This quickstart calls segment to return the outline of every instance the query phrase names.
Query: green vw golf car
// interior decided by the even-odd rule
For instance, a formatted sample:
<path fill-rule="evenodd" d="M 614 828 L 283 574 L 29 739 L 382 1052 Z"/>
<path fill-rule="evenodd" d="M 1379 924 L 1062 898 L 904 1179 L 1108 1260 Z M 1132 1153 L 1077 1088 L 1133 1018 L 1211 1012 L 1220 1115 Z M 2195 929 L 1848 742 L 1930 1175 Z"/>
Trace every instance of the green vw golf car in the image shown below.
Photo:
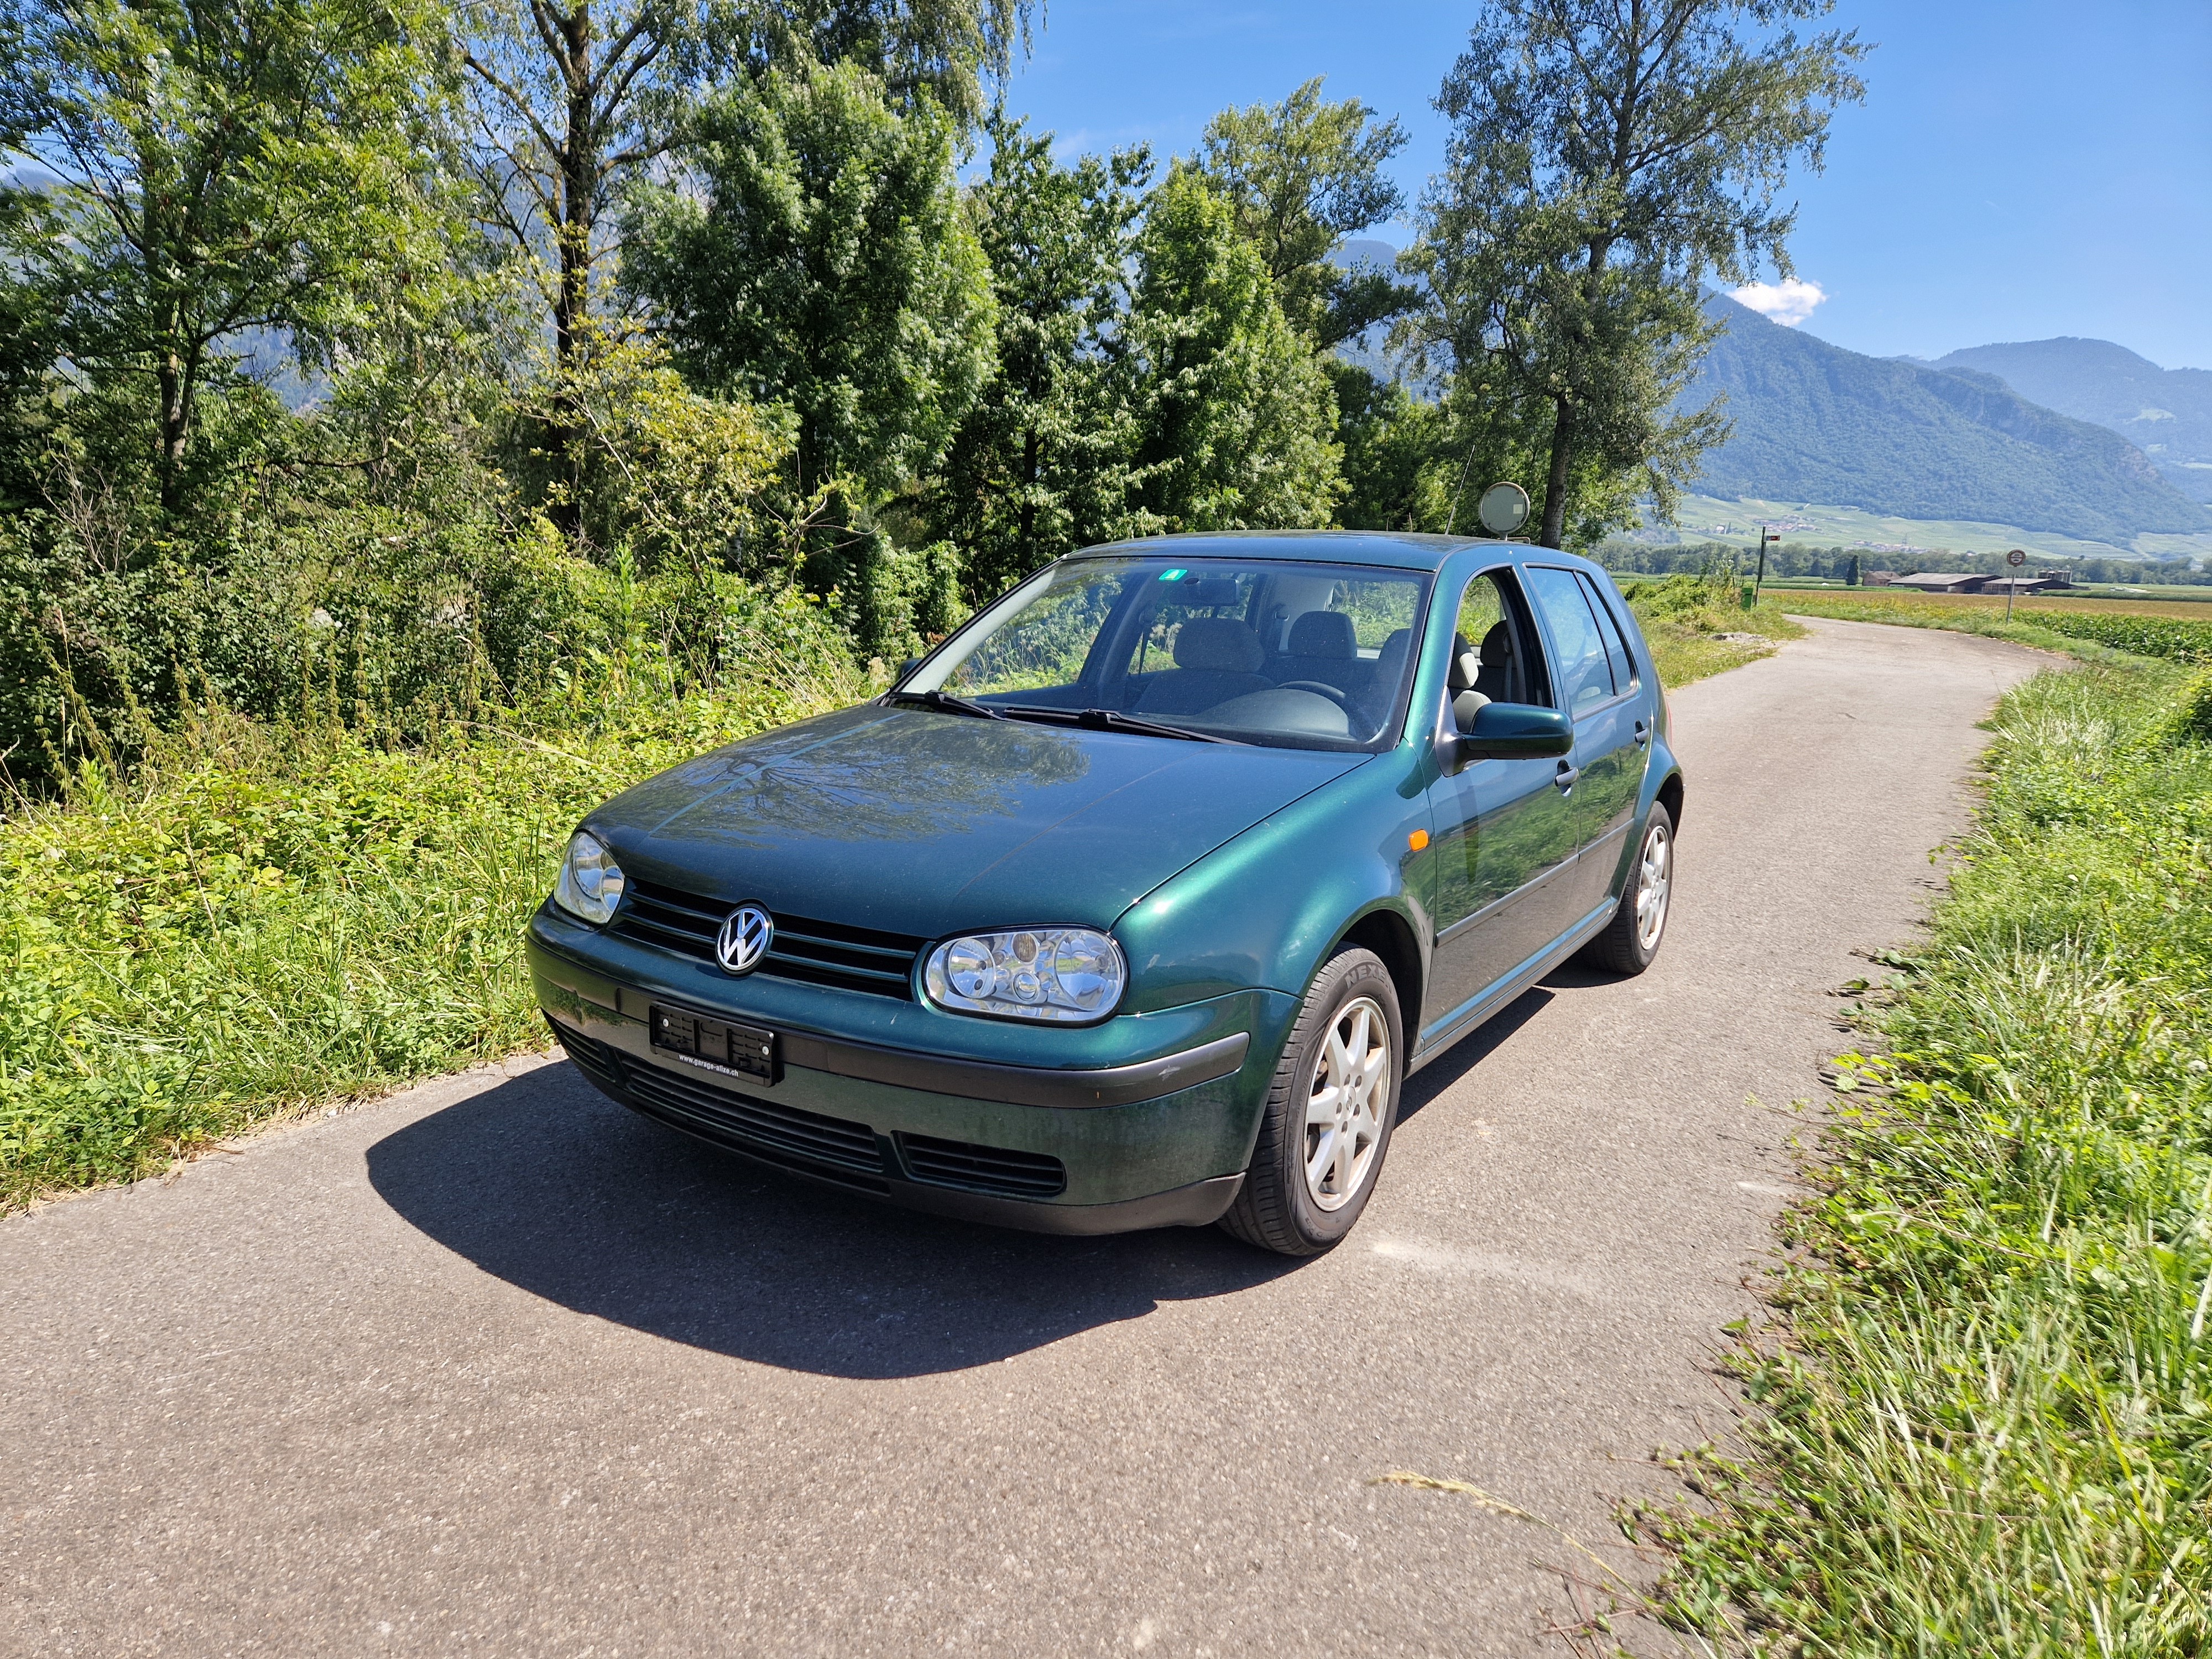
<path fill-rule="evenodd" d="M 981 612 L 874 701 L 727 746 L 630 788 L 586 817 L 526 940 L 539 1001 L 573 1063 L 611 1098 L 661 1122 L 800 1176 L 939 1214 L 1071 1234 L 1214 1223 L 1255 1245 L 1299 1255 L 1325 1250 L 1351 1230 L 1380 1178 L 1405 1080 L 1571 955 L 1638 973 L 1662 943 L 1684 789 L 1650 651 L 1604 570 L 1574 556 L 1519 544 L 1411 535 L 1313 532 L 1170 537 L 1091 549 L 1054 562 Z"/>

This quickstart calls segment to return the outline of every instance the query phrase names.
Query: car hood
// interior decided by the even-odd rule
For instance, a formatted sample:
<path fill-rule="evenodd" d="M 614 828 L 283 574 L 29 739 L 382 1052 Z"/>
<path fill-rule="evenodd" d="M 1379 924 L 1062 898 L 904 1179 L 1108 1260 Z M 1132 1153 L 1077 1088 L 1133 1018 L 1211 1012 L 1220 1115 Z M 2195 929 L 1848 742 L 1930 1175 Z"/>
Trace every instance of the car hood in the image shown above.
<path fill-rule="evenodd" d="M 1108 927 L 1138 897 L 1275 811 L 1370 759 L 1369 756 L 1192 742 L 865 705 L 749 739 L 671 769 L 614 799 L 587 819 L 632 876 L 732 902 L 757 899 L 775 912 L 918 936 L 985 927 L 1060 922 Z"/>

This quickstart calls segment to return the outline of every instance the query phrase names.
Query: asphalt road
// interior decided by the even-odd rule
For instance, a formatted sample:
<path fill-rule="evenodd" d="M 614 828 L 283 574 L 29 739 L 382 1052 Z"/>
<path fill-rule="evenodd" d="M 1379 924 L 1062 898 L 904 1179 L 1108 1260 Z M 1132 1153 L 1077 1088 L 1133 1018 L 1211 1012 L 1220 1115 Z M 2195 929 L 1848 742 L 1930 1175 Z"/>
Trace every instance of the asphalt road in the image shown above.
<path fill-rule="evenodd" d="M 1963 823 L 1978 720 L 2035 658 L 1956 634 L 1820 623 L 1813 639 L 1673 698 L 1689 787 L 1671 936 L 1654 970 L 1624 983 L 1563 972 L 1413 1081 L 1382 1188 L 1350 1243 L 1304 1265 L 1261 1255 L 1208 1229 L 1077 1242 L 993 1232 L 870 1207 L 769 1176 L 623 1113 L 556 1063 L 452 1079 L 204 1159 L 174 1179 L 49 1206 L 0 1229 L 0 1651 L 47 1654 L 1552 1654 L 1586 1560 L 1556 1533 L 1449 1493 L 1369 1483 L 1396 1468 L 1470 1481 L 1639 1573 L 1607 1521 L 1620 1495 L 1668 1489 L 1648 1454 L 1723 1428 L 1730 1404 L 1711 1365 L 1723 1323 L 1743 1314 L 1791 1176 L 1787 1112 L 1839 1041 L 1831 988 L 1869 969 L 1853 953 L 1905 938 L 1931 890 L 1929 850 Z"/>

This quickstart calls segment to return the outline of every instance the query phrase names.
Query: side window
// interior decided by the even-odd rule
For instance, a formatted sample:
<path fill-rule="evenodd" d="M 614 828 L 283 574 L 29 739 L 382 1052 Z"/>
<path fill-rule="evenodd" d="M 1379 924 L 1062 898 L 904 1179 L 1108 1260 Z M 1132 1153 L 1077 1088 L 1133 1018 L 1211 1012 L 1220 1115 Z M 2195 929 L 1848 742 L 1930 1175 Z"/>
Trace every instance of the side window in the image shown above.
<path fill-rule="evenodd" d="M 1548 627 L 1558 657 L 1557 677 L 1561 690 L 1561 706 L 1574 717 L 1613 697 L 1615 690 L 1605 643 L 1589 602 L 1574 571 L 1533 566 L 1527 572 L 1534 599 Z"/>
<path fill-rule="evenodd" d="M 1469 580 L 1461 601 L 1452 643 L 1454 666 L 1447 684 L 1452 694 L 1471 690 L 1489 702 L 1541 704 L 1547 701 L 1542 659 L 1513 574 L 1508 568 L 1480 574 Z M 1471 673 L 1465 665 L 1473 659 Z"/>
<path fill-rule="evenodd" d="M 1594 580 L 1586 573 L 1577 573 L 1597 618 L 1616 690 L 1625 691 L 1635 686 L 1637 677 L 1633 657 L 1626 643 L 1613 608 Z"/>

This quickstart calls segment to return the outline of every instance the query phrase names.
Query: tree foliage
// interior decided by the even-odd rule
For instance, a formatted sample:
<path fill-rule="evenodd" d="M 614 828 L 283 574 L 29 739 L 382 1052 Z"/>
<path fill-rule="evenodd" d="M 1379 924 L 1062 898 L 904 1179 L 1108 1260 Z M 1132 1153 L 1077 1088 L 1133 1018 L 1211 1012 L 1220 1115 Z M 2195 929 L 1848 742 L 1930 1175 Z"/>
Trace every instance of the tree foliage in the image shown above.
<path fill-rule="evenodd" d="M 1330 526 L 1467 532 L 1480 489 L 1500 476 L 1536 483 L 1548 540 L 1592 538 L 1686 475 L 1717 419 L 1664 414 L 1705 342 L 1695 282 L 1786 256 L 1781 168 L 1818 150 L 1827 106 L 1856 92 L 1850 36 L 1791 34 L 1820 0 L 1492 0 L 1443 94 L 1455 125 L 1449 171 L 1425 197 L 1422 242 L 1400 270 L 1343 268 L 1346 240 L 1401 213 L 1399 123 L 1311 82 L 1210 123 L 1197 152 L 1157 175 L 1145 150 L 1067 160 L 992 105 L 1041 9 L 1000 0 L 474 0 L 442 12 L 410 0 L 0 0 L 0 148 L 21 167 L 0 199 L 0 757 L 52 780 L 86 759 L 118 764 L 210 707 L 422 741 L 447 720 L 532 707 L 578 718 L 598 696 L 721 683 L 771 611 L 888 659 L 956 624 L 963 610 L 1075 546 L 1157 532 Z M 981 132 L 989 163 L 963 187 L 957 172 Z"/>
<path fill-rule="evenodd" d="M 1030 136 L 1018 121 L 994 120 L 990 172 L 971 190 L 968 205 L 992 276 L 998 317 L 996 361 L 927 489 L 926 515 L 933 533 L 963 549 L 963 592 L 977 603 L 1069 548 L 1117 537 L 1127 530 L 1137 427 L 1123 368 L 1127 324 L 1126 280 L 1152 162 L 1141 148 L 1062 166 L 1053 161 L 1051 137 Z"/>
<path fill-rule="evenodd" d="M 789 406 L 796 416 L 796 482 L 802 495 L 842 477 L 880 495 L 900 489 L 933 465 L 988 370 L 995 313 L 988 264 L 953 188 L 953 125 L 925 95 L 904 115 L 889 104 L 880 79 L 853 65 L 832 65 L 788 76 L 778 70 L 714 98 L 697 114 L 690 137 L 691 188 L 659 189 L 639 209 L 627 278 L 652 304 L 686 368 L 701 384 Z"/>
<path fill-rule="evenodd" d="M 1134 529 L 1176 531 L 1326 526 L 1341 490 L 1333 393 L 1327 373 L 1283 313 L 1260 252 L 1240 231 L 1233 205 L 1194 167 L 1177 166 L 1153 195 L 1137 244 L 1138 272 L 1129 319 L 1127 364 L 1138 427 Z"/>
<path fill-rule="evenodd" d="M 1405 206 L 1403 194 L 1382 169 L 1406 145 L 1406 135 L 1396 119 L 1380 120 L 1357 98 L 1331 104 L 1321 99 L 1322 77 L 1315 77 L 1279 104 L 1224 111 L 1210 122 L 1201 139 L 1195 164 L 1233 204 L 1239 231 L 1258 248 L 1287 319 L 1325 349 L 1353 338 L 1418 303 L 1418 291 L 1370 267 L 1341 268 L 1330 262 L 1346 238 L 1395 216 Z"/>
<path fill-rule="evenodd" d="M 157 405 L 151 453 L 166 510 L 181 510 L 203 386 L 226 368 L 225 345 L 257 329 L 310 337 L 328 321 L 333 297 L 351 291 L 367 270 L 419 244 L 421 114 L 428 90 L 418 15 L 374 0 L 234 0 L 222 6 L 63 0 L 22 8 L 11 0 L 8 32 L 18 49 L 0 76 L 0 127 L 15 132 L 16 151 L 59 179 L 46 194 L 50 216 L 9 222 L 16 235 L 6 249 L 52 310 L 58 348 L 83 374 L 143 385 Z"/>

